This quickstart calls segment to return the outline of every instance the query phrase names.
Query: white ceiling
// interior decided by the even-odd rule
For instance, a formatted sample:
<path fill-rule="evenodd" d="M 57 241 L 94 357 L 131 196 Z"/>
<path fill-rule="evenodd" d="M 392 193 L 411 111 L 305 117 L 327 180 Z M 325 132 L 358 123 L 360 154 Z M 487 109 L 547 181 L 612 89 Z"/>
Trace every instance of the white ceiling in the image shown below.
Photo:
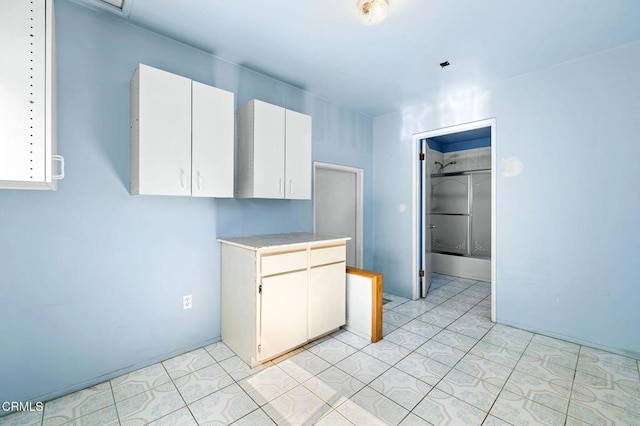
<path fill-rule="evenodd" d="M 389 17 L 379 26 L 367 27 L 358 22 L 354 0 L 124 0 L 123 16 L 133 23 L 202 49 L 234 63 L 245 66 L 372 116 L 380 115 L 447 94 L 486 85 L 640 39 L 640 0 L 389 0 Z M 95 5 L 98 0 L 75 0 L 84 5 Z M 443 70 L 438 64 L 446 59 L 452 64 Z"/>

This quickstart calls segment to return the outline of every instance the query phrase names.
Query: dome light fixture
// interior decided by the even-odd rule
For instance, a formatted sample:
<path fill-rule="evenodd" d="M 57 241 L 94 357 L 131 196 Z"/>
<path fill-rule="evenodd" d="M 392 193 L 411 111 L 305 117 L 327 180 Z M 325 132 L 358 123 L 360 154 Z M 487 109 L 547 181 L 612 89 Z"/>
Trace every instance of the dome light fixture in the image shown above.
<path fill-rule="evenodd" d="M 387 0 L 359 0 L 357 5 L 359 18 L 362 23 L 366 25 L 376 25 L 381 23 L 386 17 L 388 10 L 388 4 Z"/>

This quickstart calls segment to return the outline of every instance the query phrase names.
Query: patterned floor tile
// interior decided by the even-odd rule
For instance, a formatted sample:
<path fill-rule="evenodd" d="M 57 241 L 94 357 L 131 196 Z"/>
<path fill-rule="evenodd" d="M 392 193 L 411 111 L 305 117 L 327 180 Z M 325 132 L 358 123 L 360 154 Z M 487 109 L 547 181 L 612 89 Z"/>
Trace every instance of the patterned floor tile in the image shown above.
<path fill-rule="evenodd" d="M 43 420 L 51 425 L 65 423 L 77 418 L 83 417 L 94 412 L 114 404 L 113 396 L 109 382 L 105 382 L 45 403 Z"/>
<path fill-rule="evenodd" d="M 303 384 L 309 390 L 333 407 L 337 406 L 355 394 L 365 386 L 365 384 L 341 370 L 335 367 L 330 368 L 311 378 Z"/>
<path fill-rule="evenodd" d="M 553 379 L 560 378 L 568 379 L 572 380 L 575 374 L 575 371 L 554 363 L 550 363 L 545 361 L 535 360 L 520 359 L 516 365 L 515 370 L 520 371 L 526 374 L 540 378 L 548 381 Z"/>
<path fill-rule="evenodd" d="M 198 424 L 204 424 L 208 423 L 217 424 L 227 424 L 240 419 L 258 408 L 256 404 L 237 384 L 233 384 L 189 405 L 189 407 Z"/>
<path fill-rule="evenodd" d="M 430 359 L 423 355 L 413 352 L 395 365 L 396 368 L 433 386 L 434 386 L 450 371 L 451 367 Z"/>
<path fill-rule="evenodd" d="M 495 386 L 502 387 L 506 382 L 513 370 L 512 369 L 490 361 L 486 359 L 478 359 L 475 357 L 466 356 L 459 362 L 454 367 L 456 370 L 461 371 L 473 377 L 494 385 Z"/>
<path fill-rule="evenodd" d="M 120 424 L 115 405 L 111 405 L 102 409 L 64 424 L 64 426 L 87 426 L 91 425 L 100 426 L 119 426 Z M 43 423 L 48 426 L 48 422 Z"/>
<path fill-rule="evenodd" d="M 309 348 L 308 350 L 331 364 L 335 364 L 357 351 L 355 348 L 341 341 L 334 338 L 330 338 L 313 347 Z"/>
<path fill-rule="evenodd" d="M 401 327 L 403 329 L 419 335 L 426 338 L 431 338 L 443 330 L 442 328 L 426 323 L 417 319 L 415 319 L 406 324 Z"/>
<path fill-rule="evenodd" d="M 640 415 L 640 383 L 632 380 L 619 380 L 615 382 L 607 377 L 597 377 L 577 371 L 571 396 L 573 401 L 589 404 L 598 401 L 602 401 L 607 403 L 635 413 Z"/>
<path fill-rule="evenodd" d="M 491 331 L 494 333 L 503 334 L 519 338 L 528 340 L 529 342 L 533 338 L 534 334 L 530 332 L 502 324 L 495 324 Z"/>
<path fill-rule="evenodd" d="M 465 352 L 469 351 L 478 341 L 477 339 L 461 334 L 448 330 L 443 330 L 432 338 L 432 340 L 441 343 L 458 350 Z"/>
<path fill-rule="evenodd" d="M 143 425 L 156 420 L 183 407 L 185 403 L 176 389 L 173 383 L 166 383 L 153 389 L 116 403 L 116 407 L 122 424 L 139 425 Z"/>
<path fill-rule="evenodd" d="M 394 365 L 411 352 L 409 350 L 384 340 L 381 340 L 362 349 L 362 352 L 370 355 L 390 365 Z"/>
<path fill-rule="evenodd" d="M 414 333 L 407 330 L 403 328 L 400 328 L 385 336 L 385 340 L 399 345 L 410 350 L 414 350 L 426 342 L 429 338 Z"/>
<path fill-rule="evenodd" d="M 418 317 L 417 319 L 431 325 L 441 328 L 445 328 L 453 322 L 455 321 L 455 318 L 452 318 L 445 316 L 440 315 L 431 311 Z"/>
<path fill-rule="evenodd" d="M 465 402 L 483 411 L 488 411 L 500 392 L 500 388 L 496 386 L 473 377 L 458 370 L 453 369 L 438 384 L 436 388 Z"/>
<path fill-rule="evenodd" d="M 520 352 L 524 352 L 530 342 L 530 338 L 524 338 L 508 334 L 498 331 L 494 328 L 487 333 L 483 336 L 482 341 L 504 348 L 511 349 Z"/>
<path fill-rule="evenodd" d="M 263 407 L 264 411 L 273 419 L 275 423 L 280 425 L 287 424 L 295 425 L 312 424 L 320 419 L 331 410 L 331 407 L 305 387 L 299 386 L 274 399 Z"/>
<path fill-rule="evenodd" d="M 157 420 L 149 424 L 149 426 L 198 426 L 196 422 L 188 408 L 184 407 Z"/>
<path fill-rule="evenodd" d="M 40 426 L 42 422 L 43 415 L 43 411 L 25 411 L 21 412 L 16 412 L 12 414 L 8 414 L 0 417 L 0 426 Z"/>
<path fill-rule="evenodd" d="M 429 312 L 435 315 L 451 318 L 454 322 L 464 315 L 467 311 L 459 311 L 450 309 L 441 305 L 440 305 L 430 311 Z"/>
<path fill-rule="evenodd" d="M 277 364 L 278 367 L 294 378 L 297 382 L 302 383 L 317 374 L 332 366 L 328 362 L 307 350 L 305 350 L 296 354 Z"/>
<path fill-rule="evenodd" d="M 536 425 L 540 424 L 556 426 L 564 425 L 566 415 L 543 405 L 520 396 L 503 390 L 490 411 L 490 414 L 514 425 Z"/>
<path fill-rule="evenodd" d="M 638 374 L 637 370 L 623 367 L 621 366 L 604 362 L 595 362 L 587 361 L 583 358 L 579 358 L 576 369 L 578 371 L 586 373 L 599 378 L 607 378 L 614 381 L 621 380 L 638 380 Z"/>
<path fill-rule="evenodd" d="M 640 416 L 638 414 L 607 403 L 603 401 L 599 401 L 587 403 L 580 402 L 572 399 L 569 405 L 568 416 L 584 422 L 590 425 L 615 425 L 636 426 L 640 425 Z"/>
<path fill-rule="evenodd" d="M 571 369 L 576 369 L 578 357 L 578 353 L 565 349 L 548 346 L 538 343 L 532 342 L 526 349 L 523 357 L 527 359 L 539 360 L 558 364 Z"/>
<path fill-rule="evenodd" d="M 384 395 L 403 407 L 409 410 L 413 409 L 416 405 L 433 387 L 420 380 L 396 368 L 391 368 L 384 373 L 372 382 L 369 386 L 373 389 Z"/>
<path fill-rule="evenodd" d="M 360 391 L 344 403 L 337 407 L 337 411 L 354 424 L 361 425 L 376 424 L 374 423 L 369 423 L 369 419 L 373 420 L 378 419 L 385 424 L 397 425 L 410 412 L 388 398 L 369 387 L 365 387 Z"/>
<path fill-rule="evenodd" d="M 239 381 L 243 379 L 259 372 L 273 365 L 271 362 L 260 364 L 253 368 L 250 367 L 237 356 L 232 357 L 227 359 L 220 362 L 219 364 L 235 381 Z"/>
<path fill-rule="evenodd" d="M 470 314 L 481 316 L 490 319 L 491 315 L 491 308 L 489 307 L 482 306 L 476 305 L 467 312 Z"/>
<path fill-rule="evenodd" d="M 481 425 L 486 413 L 479 409 L 437 389 L 433 389 L 416 407 L 412 412 L 434 425 L 463 425 L 468 426 Z"/>
<path fill-rule="evenodd" d="M 430 424 L 425 420 L 412 413 L 409 413 L 403 420 L 400 424 L 400 426 L 425 426 Z"/>
<path fill-rule="evenodd" d="M 518 371 L 514 371 L 504 387 L 505 390 L 546 406 L 560 412 L 566 412 L 571 394 L 572 381 L 569 379 L 553 379 L 548 381 L 524 374 Z"/>
<path fill-rule="evenodd" d="M 346 330 L 341 330 L 341 332 L 335 334 L 335 338 L 356 348 L 357 349 L 361 349 L 371 343 L 370 339 L 367 339 L 351 332 Z"/>
<path fill-rule="evenodd" d="M 586 347 L 582 347 L 580 354 L 580 358 L 586 362 L 611 364 L 628 369 L 637 369 L 637 360 L 624 356 L 594 348 Z"/>
<path fill-rule="evenodd" d="M 537 343 L 553 347 L 567 351 L 578 353 L 581 345 L 579 345 L 555 338 L 538 334 L 535 334 L 530 342 Z"/>
<path fill-rule="evenodd" d="M 162 363 L 172 379 L 175 379 L 215 363 L 213 358 L 203 347 L 165 361 Z"/>
<path fill-rule="evenodd" d="M 511 426 L 511 423 L 509 423 L 494 416 L 490 415 L 488 415 L 482 424 L 482 426 Z"/>
<path fill-rule="evenodd" d="M 332 410 L 319 421 L 316 424 L 316 426 L 352 426 L 353 424 L 335 410 Z"/>
<path fill-rule="evenodd" d="M 372 356 L 362 352 L 357 352 L 338 363 L 336 367 L 344 371 L 364 383 L 367 384 L 375 379 L 384 372 L 390 368 L 390 365 Z"/>
<path fill-rule="evenodd" d="M 466 315 L 461 317 L 448 326 L 447 329 L 459 333 L 475 338 L 480 339 L 487 333 L 491 326 L 489 326 L 477 316 L 473 315 Z"/>
<path fill-rule="evenodd" d="M 399 327 L 389 323 L 383 321 L 383 336 L 387 336 L 390 333 L 398 328 L 400 328 Z"/>
<path fill-rule="evenodd" d="M 221 341 L 207 346 L 204 349 L 218 362 L 222 361 L 231 357 L 235 355 L 233 351 L 226 346 L 226 344 Z"/>
<path fill-rule="evenodd" d="M 510 368 L 513 368 L 517 363 L 521 357 L 521 353 L 510 349 L 503 348 L 481 341 L 471 349 L 468 354 L 470 358 L 474 356 L 479 358 L 483 358 Z"/>
<path fill-rule="evenodd" d="M 397 327 L 399 327 L 405 324 L 413 319 L 413 317 L 409 316 L 393 311 L 385 311 L 383 314 L 383 321 Z"/>
<path fill-rule="evenodd" d="M 439 342 L 432 339 L 416 349 L 416 353 L 418 353 L 448 366 L 453 367 L 465 354 L 465 352 L 459 350 Z"/>
<path fill-rule="evenodd" d="M 419 303 L 419 301 L 410 301 L 396 307 L 391 312 L 396 312 L 409 317 L 414 318 L 423 314 L 434 308 L 436 306 L 434 303 L 428 302 Z"/>
<path fill-rule="evenodd" d="M 149 390 L 155 387 L 171 381 L 169 376 L 161 363 L 159 363 L 118 377 L 111 380 L 111 384 L 115 401 L 120 401 L 129 398 L 138 394 Z"/>
<path fill-rule="evenodd" d="M 261 409 L 258 409 L 248 414 L 232 424 L 235 426 L 274 426 L 276 425 L 270 417 Z"/>
<path fill-rule="evenodd" d="M 298 382 L 277 366 L 274 365 L 238 382 L 243 389 L 259 406 L 263 405 L 297 386 Z"/>
<path fill-rule="evenodd" d="M 187 404 L 191 403 L 233 383 L 233 379 L 227 374 L 219 364 L 214 364 L 174 380 L 174 383 Z"/>

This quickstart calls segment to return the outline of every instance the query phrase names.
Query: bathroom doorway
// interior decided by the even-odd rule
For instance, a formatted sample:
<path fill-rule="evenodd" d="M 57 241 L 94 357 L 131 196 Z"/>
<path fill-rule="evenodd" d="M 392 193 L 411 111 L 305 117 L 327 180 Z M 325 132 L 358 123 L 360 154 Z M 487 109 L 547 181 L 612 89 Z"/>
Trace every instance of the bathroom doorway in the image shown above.
<path fill-rule="evenodd" d="M 491 320 L 496 321 L 496 210 L 495 205 L 496 181 L 495 177 L 496 151 L 496 119 L 489 119 L 415 134 L 413 139 L 416 152 L 416 160 L 414 164 L 414 251 L 415 277 L 414 298 L 426 297 L 430 287 L 432 272 L 491 283 Z"/>

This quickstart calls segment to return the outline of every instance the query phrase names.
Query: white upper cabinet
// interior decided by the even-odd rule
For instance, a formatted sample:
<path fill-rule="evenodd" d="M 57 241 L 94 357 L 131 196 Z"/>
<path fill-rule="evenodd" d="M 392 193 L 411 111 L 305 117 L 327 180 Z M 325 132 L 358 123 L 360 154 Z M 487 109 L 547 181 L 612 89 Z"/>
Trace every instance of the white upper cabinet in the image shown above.
<path fill-rule="evenodd" d="M 192 86 L 192 179 L 192 197 L 233 197 L 234 161 L 234 94 L 217 88 L 193 81 Z"/>
<path fill-rule="evenodd" d="M 55 64 L 54 15 L 53 0 L 30 1 L 20 0 L 1 0 L 0 5 L 0 86 L 0 188 L 29 189 L 57 189 L 57 179 L 63 178 L 63 173 L 55 175 L 55 160 L 63 160 L 56 153 L 55 100 Z"/>
<path fill-rule="evenodd" d="M 131 194 L 196 196 L 203 197 L 233 197 L 233 119 L 234 97 L 232 93 L 196 82 L 181 76 L 140 64 L 135 71 L 131 81 Z"/>
<path fill-rule="evenodd" d="M 238 109 L 237 118 L 236 196 L 240 198 L 310 199 L 311 199 L 311 117 L 257 100 L 252 100 Z"/>

